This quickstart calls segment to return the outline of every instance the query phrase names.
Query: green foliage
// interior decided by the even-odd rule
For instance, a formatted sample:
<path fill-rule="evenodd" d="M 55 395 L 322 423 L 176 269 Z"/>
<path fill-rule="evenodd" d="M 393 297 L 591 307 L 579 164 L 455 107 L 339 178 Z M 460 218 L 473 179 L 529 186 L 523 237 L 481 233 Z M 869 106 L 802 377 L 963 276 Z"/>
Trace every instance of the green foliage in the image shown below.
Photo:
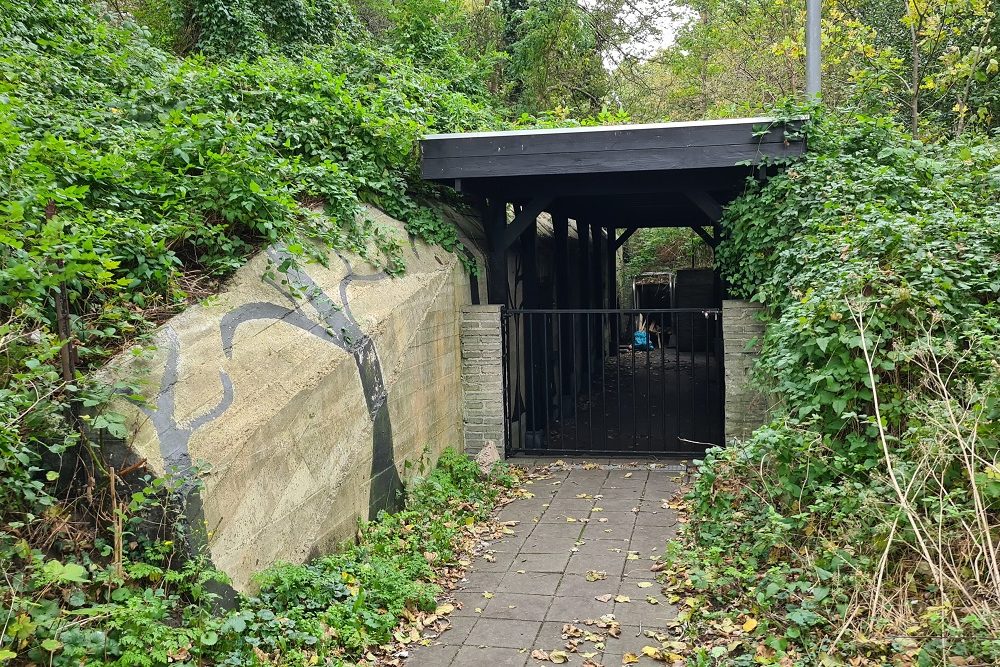
<path fill-rule="evenodd" d="M 501 490 L 513 481 L 502 465 L 489 477 L 482 476 L 473 460 L 447 449 L 430 475 L 411 484 L 404 510 L 361 525 L 357 540 L 340 551 L 304 564 L 278 563 L 256 576 L 257 593 L 240 597 L 234 611 L 218 612 L 210 584 L 225 578 L 195 558 L 179 568 L 171 564 L 178 555 L 170 542 L 147 542 L 126 554 L 121 577 L 105 559 L 50 559 L 23 541 L 0 540 L 0 561 L 9 575 L 14 573 L 14 586 L 1 589 L 5 606 L 12 611 L 0 648 L 37 663 L 151 666 L 173 664 L 339 664 L 359 658 L 372 646 L 389 643 L 402 618 L 417 611 L 434 611 L 437 588 L 433 566 L 455 565 L 455 549 L 464 527 L 489 516 Z M 149 499 L 130 507 L 131 526 L 149 512 Z M 142 498 L 163 497 L 162 481 L 152 482 Z M 138 534 L 126 529 L 126 538 L 141 539 Z"/>
<path fill-rule="evenodd" d="M 607 75 L 604 69 L 594 27 L 588 20 L 585 10 L 574 0 L 529 0 L 525 8 L 513 14 L 516 24 L 515 40 L 511 46 L 511 74 L 518 88 L 517 95 L 524 110 L 540 110 L 562 107 L 596 110 L 601 108 L 607 89 Z"/>
<path fill-rule="evenodd" d="M 808 129 L 809 153 L 765 184 L 755 183 L 725 211 L 725 239 L 716 256 L 736 295 L 764 303 L 767 326 L 756 371 L 758 388 L 775 398 L 774 420 L 746 442 L 710 452 L 691 496 L 693 550 L 675 554 L 675 562 L 704 601 L 693 613 L 693 634 L 714 618 L 741 612 L 762 619 L 754 640 L 717 664 L 746 664 L 754 652 L 781 664 L 845 664 L 847 657 L 910 655 L 916 664 L 938 664 L 946 656 L 971 656 L 992 665 L 1000 654 L 995 635 L 999 620 L 991 603 L 991 548 L 976 546 L 994 527 L 1000 507 L 995 462 L 1000 454 L 997 390 L 1000 331 L 1000 145 L 976 136 L 932 146 L 914 141 L 888 119 L 816 113 Z M 963 607 L 963 614 L 941 614 L 942 607 Z"/>
<path fill-rule="evenodd" d="M 967 128 L 995 128 L 1000 111 L 1000 69 L 996 51 L 1000 34 L 994 6 L 982 0 L 913 0 L 894 2 L 875 0 L 829 0 L 823 3 L 823 100 L 831 106 L 848 106 L 872 115 L 887 115 L 907 124 L 914 135 L 932 137 L 960 135 Z M 671 0 L 669 14 L 677 27 L 674 41 L 622 83 L 619 91 L 630 114 L 641 119 L 685 119 L 750 116 L 765 112 L 782 99 L 802 96 L 805 76 L 805 0 L 762 0 L 758 2 L 736 2 L 732 0 Z"/>
<path fill-rule="evenodd" d="M 628 280 L 644 272 L 683 269 L 688 268 L 711 268 L 713 264 L 713 250 L 692 230 L 685 228 L 645 228 L 639 230 L 626 241 L 626 252 L 623 276 Z"/>
<path fill-rule="evenodd" d="M 427 204 L 431 192 L 417 177 L 413 146 L 423 132 L 486 126 L 495 121 L 485 103 L 459 92 L 441 74 L 421 69 L 360 33 L 323 47 L 298 43 L 298 56 L 275 53 L 211 62 L 199 57 L 180 59 L 147 43 L 142 27 L 105 24 L 88 6 L 56 0 L 35 3 L 6 1 L 0 20 L 0 184 L 0 342 L 0 389 L 5 416 L 0 449 L 5 475 L 20 481 L 5 486 L 4 496 L 27 504 L 4 504 L 4 511 L 36 511 L 35 503 L 50 504 L 42 457 L 67 451 L 80 437 L 69 416 L 94 408 L 109 391 L 128 391 L 126 387 L 94 388 L 86 373 L 148 328 L 145 315 L 159 317 L 185 304 L 187 276 L 225 277 L 263 244 L 282 242 L 299 254 L 299 261 L 325 261 L 331 247 L 356 251 L 395 274 L 402 271 L 398 240 L 360 213 L 366 201 L 405 221 L 413 234 L 454 252 L 460 249 L 456 230 Z M 56 294 L 64 293 L 78 376 L 68 381 L 58 369 Z M 120 436 L 113 418 L 101 417 L 91 425 Z M 319 11 L 330 21 L 332 8 L 317 3 L 302 10 L 314 19 Z M 336 29 L 355 30 L 352 20 L 336 20 Z M 273 15 L 290 17 L 294 12 L 270 8 Z"/>

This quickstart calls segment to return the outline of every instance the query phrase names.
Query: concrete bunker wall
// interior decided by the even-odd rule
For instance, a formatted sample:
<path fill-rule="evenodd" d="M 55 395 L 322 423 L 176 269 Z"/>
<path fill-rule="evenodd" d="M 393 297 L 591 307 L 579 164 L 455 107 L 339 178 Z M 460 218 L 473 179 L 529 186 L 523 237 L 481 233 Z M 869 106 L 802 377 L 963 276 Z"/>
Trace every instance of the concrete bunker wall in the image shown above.
<path fill-rule="evenodd" d="M 462 307 L 471 302 L 470 277 L 456 255 L 411 239 L 403 244 L 407 273 L 399 279 L 386 276 L 357 256 L 331 254 L 328 267 L 312 264 L 293 276 L 305 296 L 290 298 L 286 284 L 262 280 L 270 260 L 281 259 L 281 249 L 270 248 L 238 271 L 221 293 L 171 319 L 157 332 L 154 351 L 145 355 L 123 355 L 116 367 L 125 374 L 141 374 L 150 407 L 124 406 L 130 417 L 130 448 L 157 474 L 204 464 L 201 503 L 208 551 L 215 565 L 230 575 L 236 588 L 246 589 L 253 574 L 278 560 L 298 562 L 327 551 L 354 534 L 357 521 L 390 506 L 403 481 L 418 470 L 425 456 L 431 464 L 446 446 L 463 447 L 463 426 L 460 333 Z M 406 239 L 402 224 L 371 208 L 365 213 Z M 476 228 L 472 221 L 455 219 L 467 229 Z M 475 242 L 465 241 L 476 256 Z"/>

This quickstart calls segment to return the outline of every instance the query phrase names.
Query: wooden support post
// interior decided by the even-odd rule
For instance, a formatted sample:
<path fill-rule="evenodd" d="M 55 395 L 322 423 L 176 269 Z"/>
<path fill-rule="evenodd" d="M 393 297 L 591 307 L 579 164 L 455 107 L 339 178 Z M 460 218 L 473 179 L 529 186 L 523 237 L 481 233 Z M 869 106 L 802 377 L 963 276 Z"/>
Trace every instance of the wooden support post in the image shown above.
<path fill-rule="evenodd" d="M 601 259 L 602 253 L 601 241 L 603 236 L 601 226 L 595 221 L 590 225 L 591 233 L 591 242 L 590 263 L 591 281 L 590 281 L 592 292 L 590 302 L 590 307 L 595 308 L 601 308 L 603 300 L 603 287 Z"/>
<path fill-rule="evenodd" d="M 603 307 L 603 275 L 602 263 L 603 251 L 602 244 L 603 230 L 596 220 L 591 223 L 591 257 L 592 291 L 590 307 L 594 309 L 599 309 Z M 592 370 L 598 373 L 599 364 L 603 362 L 603 349 L 604 349 L 601 318 L 596 316 L 589 316 L 590 332 L 589 338 L 590 346 L 589 354 L 594 361 L 591 365 Z"/>
<path fill-rule="evenodd" d="M 590 270 L 589 247 L 589 225 L 586 221 L 577 219 L 576 224 L 578 236 L 577 252 L 578 258 L 578 267 L 577 282 L 580 291 L 577 297 L 577 308 L 585 308 L 589 302 L 588 286 L 590 281 L 587 278 Z"/>
<path fill-rule="evenodd" d="M 568 247 L 568 218 L 563 214 L 553 214 L 554 240 L 555 308 L 565 308 L 570 307 L 569 296 Z"/>
<path fill-rule="evenodd" d="M 578 237 L 577 251 L 578 257 L 578 267 L 575 281 L 579 290 L 576 307 L 585 310 L 590 302 L 590 282 L 589 278 L 590 268 L 589 245 L 590 235 L 588 221 L 577 219 L 576 222 Z M 575 316 L 575 323 L 577 346 L 581 353 L 574 361 L 575 370 L 574 375 L 577 392 L 584 389 L 589 381 L 586 372 L 587 357 L 585 345 L 587 333 L 586 316 Z"/>
<path fill-rule="evenodd" d="M 503 246 L 503 233 L 507 223 L 506 218 L 506 203 L 498 200 L 490 200 L 482 210 L 483 220 L 489 243 L 489 256 L 487 270 L 487 282 L 488 300 L 490 304 L 496 304 L 507 305 L 508 279 L 508 273 L 506 255 L 506 246 Z"/>
<path fill-rule="evenodd" d="M 534 220 L 520 236 L 523 280 L 521 306 L 529 309 L 542 307 L 538 272 L 538 267 L 536 247 L 537 235 L 537 224 Z"/>

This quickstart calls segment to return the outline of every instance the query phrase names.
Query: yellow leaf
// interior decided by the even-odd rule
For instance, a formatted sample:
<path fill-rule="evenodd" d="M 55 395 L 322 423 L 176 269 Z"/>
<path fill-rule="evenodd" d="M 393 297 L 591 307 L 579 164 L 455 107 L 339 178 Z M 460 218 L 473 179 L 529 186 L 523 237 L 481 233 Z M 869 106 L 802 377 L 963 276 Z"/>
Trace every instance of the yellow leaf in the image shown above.
<path fill-rule="evenodd" d="M 451 604 L 446 603 L 446 604 L 439 605 L 435 611 L 435 614 L 439 616 L 447 615 L 455 611 L 455 606 Z"/>
<path fill-rule="evenodd" d="M 549 659 L 552 663 L 561 664 L 568 662 L 568 654 L 564 651 L 553 651 L 549 653 Z"/>
<path fill-rule="evenodd" d="M 642 647 L 641 651 L 642 655 L 658 660 L 662 660 L 663 656 L 659 649 L 655 647 L 649 645 Z"/>
<path fill-rule="evenodd" d="M 641 588 L 647 588 L 653 586 L 652 582 L 644 581 L 638 583 L 638 587 Z"/>
<path fill-rule="evenodd" d="M 486 599 L 492 599 L 495 595 L 491 592 L 486 592 L 482 593 L 482 597 Z"/>
<path fill-rule="evenodd" d="M 622 656 L 622 665 L 635 664 L 639 662 L 639 656 L 633 653 L 627 653 Z"/>
<path fill-rule="evenodd" d="M 618 603 L 628 603 L 631 601 L 629 596 L 625 595 L 618 595 L 613 599 Z"/>
<path fill-rule="evenodd" d="M 752 632 L 758 625 L 758 621 L 752 617 L 749 618 L 743 623 L 742 628 L 745 632 Z"/>

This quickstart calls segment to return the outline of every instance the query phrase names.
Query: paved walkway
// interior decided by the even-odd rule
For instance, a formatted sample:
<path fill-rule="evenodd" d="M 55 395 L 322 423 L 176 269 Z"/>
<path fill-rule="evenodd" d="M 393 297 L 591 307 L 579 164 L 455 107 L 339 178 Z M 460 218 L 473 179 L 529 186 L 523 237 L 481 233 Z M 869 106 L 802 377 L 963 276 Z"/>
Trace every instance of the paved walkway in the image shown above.
<path fill-rule="evenodd" d="M 516 500 L 501 511 L 500 519 L 517 522 L 510 536 L 490 544 L 487 551 L 475 561 L 453 597 L 458 608 L 451 616 L 451 627 L 429 646 L 414 649 L 406 667 L 515 667 L 550 664 L 531 657 L 534 651 L 567 651 L 567 665 L 618 667 L 626 653 L 640 654 L 643 646 L 660 644 L 646 636 L 646 631 L 661 629 L 677 610 L 667 603 L 649 567 L 676 533 L 676 513 L 664 505 L 676 490 L 683 467 L 664 463 L 608 465 L 607 459 L 597 468 L 578 460 L 566 460 L 566 466 L 549 466 L 525 488 L 535 497 Z M 513 460 L 517 466 L 543 462 Z M 658 664 L 645 657 L 641 664 Z"/>

